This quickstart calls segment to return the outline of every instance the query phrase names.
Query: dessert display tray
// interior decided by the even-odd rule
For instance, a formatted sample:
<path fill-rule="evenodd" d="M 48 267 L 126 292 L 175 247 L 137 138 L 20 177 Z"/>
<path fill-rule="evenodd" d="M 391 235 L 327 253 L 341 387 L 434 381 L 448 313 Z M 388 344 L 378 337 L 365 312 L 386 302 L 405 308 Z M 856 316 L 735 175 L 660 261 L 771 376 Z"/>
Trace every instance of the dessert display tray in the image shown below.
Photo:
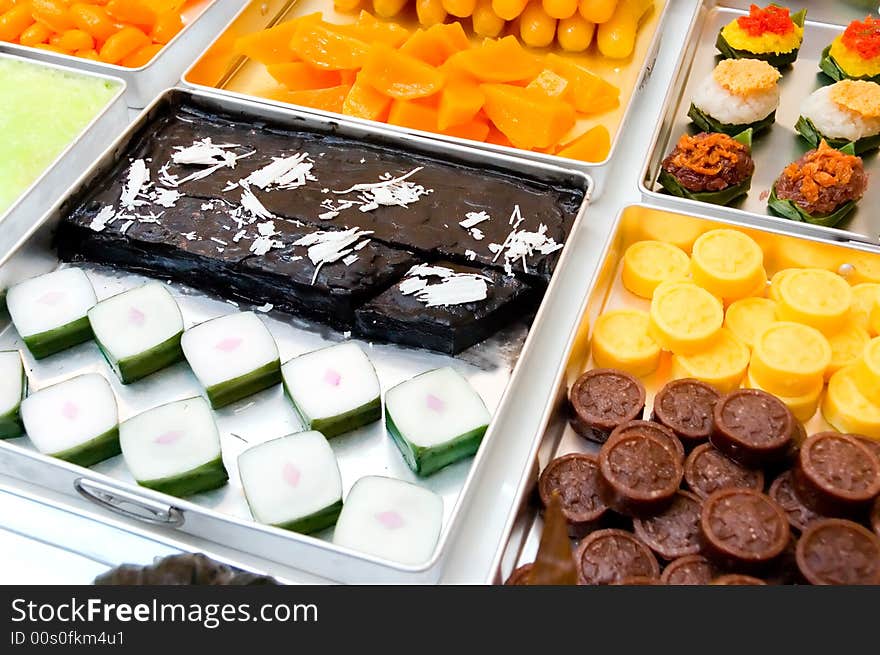
<path fill-rule="evenodd" d="M 579 54 L 559 53 L 596 73 L 620 88 L 620 107 L 603 115 L 598 123 L 607 127 L 611 136 L 611 149 L 603 162 L 587 163 L 557 156 L 406 128 L 350 117 L 343 118 L 364 125 L 376 125 L 399 134 L 414 133 L 452 143 L 480 148 L 495 153 L 527 158 L 535 161 L 589 172 L 595 182 L 597 195 L 602 186 L 604 167 L 614 156 L 621 135 L 630 119 L 633 101 L 650 76 L 662 37 L 664 21 L 670 0 L 655 0 L 655 7 L 640 28 L 635 50 L 630 59 L 621 61 L 611 60 L 594 53 Z M 264 2 L 253 0 L 238 13 L 221 34 L 183 75 L 182 80 L 185 85 L 204 90 L 216 90 L 234 97 L 246 97 L 270 104 L 284 106 L 290 105 L 259 97 L 259 90 L 274 82 L 262 65 L 233 53 L 233 44 L 237 37 L 254 32 L 295 17 L 322 11 L 328 21 L 341 23 L 353 21 L 356 15 L 336 12 L 330 0 L 271 0 Z M 337 118 L 343 115 L 301 106 L 302 111 Z"/>
<path fill-rule="evenodd" d="M 651 301 L 639 298 L 624 288 L 621 279 L 622 259 L 627 247 L 637 241 L 649 239 L 674 240 L 669 235 L 679 235 L 691 241 L 707 230 L 723 227 L 737 227 L 755 239 L 765 252 L 765 266 L 769 275 L 796 262 L 809 267 L 811 248 L 819 243 L 837 258 L 846 261 L 846 256 L 870 250 L 862 244 L 843 245 L 830 238 L 792 236 L 778 226 L 770 228 L 745 228 L 735 221 L 694 213 L 678 213 L 645 205 L 632 205 L 623 209 L 613 227 L 600 262 L 580 306 L 580 318 L 569 335 L 564 357 L 557 370 L 554 399 L 546 410 L 530 456 L 532 463 L 520 480 L 517 492 L 518 501 L 507 520 L 503 536 L 487 581 L 491 583 L 503 583 L 515 568 L 533 560 L 539 544 L 543 525 L 536 488 L 540 471 L 554 458 L 570 452 L 598 453 L 599 445 L 580 437 L 569 425 L 568 389 L 582 373 L 595 367 L 591 357 L 591 328 L 597 317 L 607 311 L 625 308 L 647 310 Z M 664 353 L 657 371 L 649 376 L 641 378 L 647 392 L 645 416 L 650 415 L 654 395 L 670 378 L 669 353 Z M 831 429 L 817 409 L 815 416 L 804 424 L 808 435 Z"/>
<path fill-rule="evenodd" d="M 196 0 L 182 10 L 186 25 L 149 63 L 139 68 L 132 68 L 58 53 L 4 41 L 0 41 L 0 52 L 8 52 L 33 59 L 70 66 L 83 70 L 115 76 L 125 80 L 128 85 L 125 98 L 130 108 L 142 108 L 151 102 L 161 91 L 176 84 L 183 70 L 214 37 L 228 20 L 241 8 L 244 0 Z"/>
<path fill-rule="evenodd" d="M 339 582 L 432 582 L 438 580 L 448 545 L 453 540 L 460 515 L 484 466 L 485 446 L 473 458 L 454 464 L 428 478 L 417 478 L 406 465 L 381 422 L 331 440 L 341 468 L 345 493 L 359 477 L 371 474 L 400 478 L 428 487 L 444 498 L 444 519 L 440 539 L 430 560 L 418 566 L 405 566 L 338 547 L 328 540 L 329 532 L 306 536 L 253 522 L 242 493 L 236 465 L 236 456 L 248 446 L 301 429 L 293 409 L 279 386 L 215 412 L 230 480 L 227 487 L 182 500 L 137 486 L 119 456 L 87 469 L 39 454 L 24 437 L 0 443 L 0 473 L 70 495 L 78 493 L 104 509 L 149 523 L 163 532 L 175 529 Z M 497 170 L 579 190 L 585 196 L 571 230 L 575 233 L 585 214 L 593 183 L 587 174 L 412 135 L 404 136 L 376 124 L 365 125 L 209 93 L 172 89 L 160 96 L 41 219 L 19 240 L 0 238 L 0 285 L 5 286 L 62 266 L 51 244 L 54 228 L 94 189 L 96 182 L 128 155 L 127 145 L 154 117 L 183 102 L 207 112 L 221 112 L 251 123 L 270 121 L 273 125 L 335 135 L 470 166 Z M 505 412 L 509 389 L 528 384 L 528 374 L 516 366 L 519 356 L 530 348 L 529 332 L 538 332 L 549 319 L 547 307 L 553 300 L 557 277 L 550 282 L 530 329 L 523 319 L 455 357 L 392 345 L 360 343 L 372 360 L 385 389 L 426 370 L 450 365 L 463 374 L 480 394 L 494 416 L 483 443 L 504 438 L 494 427 Z M 133 385 L 121 386 L 94 343 L 87 343 L 38 362 L 27 352 L 7 315 L 0 316 L 0 349 L 22 348 L 31 385 L 37 389 L 81 373 L 100 372 L 113 384 L 122 420 L 162 403 L 201 394 L 201 387 L 186 365 L 176 365 Z M 345 338 L 344 334 L 270 310 L 261 315 L 278 343 L 282 361 Z M 168 286 L 179 303 L 187 326 L 239 309 L 265 311 L 267 307 L 238 306 L 176 283 Z M 141 284 L 147 279 L 112 267 L 82 264 L 101 298 Z M 566 247 L 556 268 L 563 270 L 575 255 Z"/>
<path fill-rule="evenodd" d="M 751 189 L 747 196 L 726 207 L 676 197 L 666 193 L 657 181 L 663 159 L 672 151 L 681 134 L 696 131 L 687 116 L 693 91 L 712 71 L 718 61 L 715 44 L 718 33 L 727 23 L 748 12 L 750 3 L 746 0 L 705 0 L 697 12 L 682 46 L 681 56 L 666 98 L 663 111 L 652 141 L 639 183 L 644 200 L 689 211 L 698 211 L 755 225 L 845 241 L 852 240 L 880 244 L 880 218 L 874 208 L 880 200 L 880 186 L 875 178 L 869 182 L 868 191 L 854 212 L 836 227 L 824 227 L 773 216 L 767 210 L 767 198 L 773 183 L 786 166 L 803 155 L 811 147 L 795 131 L 802 101 L 817 88 L 833 82 L 818 70 L 821 53 L 844 29 L 850 21 L 864 17 L 870 8 L 868 3 L 851 0 L 832 2 L 804 0 L 778 3 L 790 8 L 793 13 L 802 9 L 808 10 L 804 38 L 797 61 L 784 71 L 779 83 L 781 98 L 774 125 L 754 138 L 752 153 L 756 167 Z M 877 171 L 877 155 L 873 151 L 864 157 L 866 171 Z"/>
<path fill-rule="evenodd" d="M 89 162 L 93 162 L 104 150 L 115 136 L 122 132 L 128 123 L 128 113 L 125 100 L 127 86 L 124 80 L 118 77 L 71 69 L 67 66 L 43 62 L 38 65 L 64 72 L 107 81 L 117 86 L 116 92 L 105 106 L 82 131 L 55 159 L 33 183 L 4 211 L 0 211 L 0 239 L 7 240 L 19 237 L 32 226 L 35 218 L 39 216 L 58 199 L 63 190 L 67 189 L 83 172 Z M 24 57 L 0 52 L 0 59 L 18 61 L 29 61 Z"/>

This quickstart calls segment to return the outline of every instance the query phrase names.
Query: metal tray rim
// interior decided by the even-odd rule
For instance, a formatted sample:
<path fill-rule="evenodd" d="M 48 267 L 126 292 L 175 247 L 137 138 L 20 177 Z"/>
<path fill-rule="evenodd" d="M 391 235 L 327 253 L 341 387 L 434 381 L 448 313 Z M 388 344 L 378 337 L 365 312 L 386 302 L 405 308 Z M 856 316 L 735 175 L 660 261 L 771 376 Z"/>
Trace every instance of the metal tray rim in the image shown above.
<path fill-rule="evenodd" d="M 585 315 L 601 271 L 607 261 L 614 243 L 618 237 L 621 223 L 627 211 L 639 208 L 678 214 L 701 220 L 725 224 L 734 227 L 744 227 L 774 234 L 778 236 L 806 240 L 876 254 L 876 250 L 871 249 L 869 244 L 858 242 L 850 242 L 844 243 L 818 235 L 794 234 L 777 226 L 770 227 L 750 225 L 725 217 L 715 216 L 711 214 L 653 205 L 646 202 L 626 203 L 617 213 L 609 229 L 608 235 L 579 309 L 578 318 L 569 334 L 562 357 L 554 378 L 557 391 L 563 387 L 567 367 L 577 337 L 581 330 Z M 519 512 L 519 508 L 528 493 L 529 488 L 534 481 L 530 479 L 530 469 L 545 438 L 546 433 L 555 408 L 551 403 L 542 414 L 541 423 L 530 450 L 529 461 L 517 485 L 516 499 L 505 521 L 505 527 L 485 581 L 488 585 L 500 579 L 501 568 Z"/>
<path fill-rule="evenodd" d="M 426 573 L 437 566 L 444 557 L 463 506 L 478 474 L 487 448 L 482 447 L 475 456 L 450 516 L 430 559 L 420 565 L 404 565 L 342 547 L 320 539 L 241 519 L 200 506 L 185 499 L 178 499 L 40 454 L 0 442 L 0 448 L 16 456 L 28 458 L 51 467 L 60 467 L 81 478 L 94 479 L 106 485 L 160 504 L 169 505 L 260 532 L 284 537 L 379 566 L 410 574 Z M 150 113 L 174 94 L 182 94 L 244 109 L 252 108 L 284 118 L 300 116 L 312 120 L 317 119 L 343 126 L 354 121 L 317 116 L 287 106 L 275 107 L 245 98 L 232 98 L 225 94 L 175 87 L 165 91 L 152 101 L 126 130 L 113 141 L 101 155 L 30 229 L 4 252 L 0 253 L 0 268 L 35 236 L 34 235 L 90 177 L 94 168 L 125 143 L 132 132 L 138 128 Z M 585 198 L 575 219 L 570 234 L 578 230 L 589 205 L 593 184 L 592 178 L 585 172 L 498 155 L 456 144 L 442 143 L 413 134 L 402 134 L 370 127 L 378 135 L 429 148 L 439 147 L 449 152 L 461 152 L 491 157 L 494 164 L 511 163 L 582 179 L 585 190 Z M 557 284 L 558 277 L 554 274 L 522 349 L 525 353 L 548 311 L 546 302 Z M 523 375 L 517 361 L 494 415 L 500 415 L 507 405 L 513 387 Z M 557 265 L 557 272 L 573 257 L 571 248 L 565 248 Z M 495 437 L 497 421 L 493 420 L 484 438 L 485 444 Z"/>
<path fill-rule="evenodd" d="M 56 157 L 42 172 L 16 199 L 4 212 L 0 213 L 0 224 L 20 206 L 24 203 L 26 198 L 70 152 L 75 146 L 83 134 L 91 130 L 110 112 L 112 107 L 125 95 L 128 85 L 124 79 L 111 75 L 72 67 L 64 64 L 38 60 L 10 52 L 0 51 L 0 59 L 8 59 L 32 65 L 48 67 L 65 73 L 109 81 L 117 86 L 117 90 L 97 114 L 85 125 L 77 136 L 67 144 L 64 148 Z"/>
<path fill-rule="evenodd" d="M 249 100 L 279 108 L 296 110 L 329 118 L 346 120 L 367 127 L 383 126 L 399 134 L 410 134 L 471 148 L 483 150 L 499 155 L 521 158 L 544 164 L 570 168 L 586 172 L 604 170 L 614 157 L 625 128 L 631 117 L 634 105 L 648 79 L 650 79 L 659 49 L 666 20 L 674 0 L 665 0 L 664 6 L 657 20 L 656 26 L 634 85 L 633 90 L 612 141 L 607 157 L 600 162 L 583 162 L 567 158 L 505 146 L 492 144 L 420 130 L 415 130 L 337 113 L 282 102 L 195 83 L 189 80 L 190 74 L 216 42 L 248 8 L 251 2 L 246 3 L 226 25 L 218 37 L 207 46 L 181 76 L 181 82 L 184 87 L 221 94 L 231 97 Z"/>

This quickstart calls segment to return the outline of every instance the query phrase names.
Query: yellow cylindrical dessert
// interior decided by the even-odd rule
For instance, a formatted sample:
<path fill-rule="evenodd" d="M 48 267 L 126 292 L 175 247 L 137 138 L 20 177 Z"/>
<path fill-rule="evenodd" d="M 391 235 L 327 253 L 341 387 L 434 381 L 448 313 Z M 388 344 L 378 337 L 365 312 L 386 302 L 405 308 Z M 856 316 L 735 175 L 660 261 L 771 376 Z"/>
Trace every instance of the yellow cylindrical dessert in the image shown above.
<path fill-rule="evenodd" d="M 726 328 L 721 328 L 710 346 L 698 353 L 691 355 L 673 355 L 672 360 L 672 379 L 694 378 L 712 385 L 719 389 L 722 393 L 727 393 L 739 387 L 749 363 L 749 349 Z"/>
<path fill-rule="evenodd" d="M 875 298 L 871 306 L 868 318 L 868 331 L 874 335 L 880 335 L 880 297 Z"/>
<path fill-rule="evenodd" d="M 604 368 L 614 368 L 623 370 L 637 376 L 645 376 L 657 369 L 661 352 L 659 345 L 648 335 L 649 317 L 647 312 L 630 309 L 623 309 L 605 312 L 596 321 L 592 337 L 592 355 L 597 366 Z"/>
<path fill-rule="evenodd" d="M 861 355 L 852 367 L 854 381 L 861 393 L 872 403 L 880 405 L 880 337 L 877 337 L 868 342 Z"/>
<path fill-rule="evenodd" d="M 880 256 L 862 252 L 848 255 L 844 263 L 850 265 L 846 278 L 849 283 L 853 285 L 865 283 L 880 283 Z"/>
<path fill-rule="evenodd" d="M 693 245 L 698 237 L 707 231 L 707 221 L 687 216 L 670 214 L 657 211 L 643 212 L 639 217 L 638 229 L 642 239 L 648 240 L 657 240 L 673 244 L 688 254 L 692 252 Z"/>
<path fill-rule="evenodd" d="M 832 359 L 831 347 L 826 337 L 816 329 L 802 324 L 787 322 L 776 322 L 757 336 L 753 345 L 750 372 L 757 385 L 768 392 L 788 397 L 797 397 L 811 392 L 824 378 L 824 374 Z"/>
<path fill-rule="evenodd" d="M 837 274 L 821 269 L 812 268 L 795 270 L 787 274 L 780 280 L 778 288 L 779 318 L 784 321 L 792 321 L 806 324 L 826 333 L 832 333 L 843 326 L 852 303 L 852 290 L 845 280 Z"/>
<path fill-rule="evenodd" d="M 758 285 L 766 282 L 766 273 L 763 267 L 763 252 L 756 242 L 744 233 L 730 229 L 715 229 L 701 235 L 694 243 L 691 258 L 691 272 L 695 283 L 704 288 L 717 297 L 728 299 L 732 301 L 752 294 Z"/>
<path fill-rule="evenodd" d="M 759 384 L 755 380 L 750 367 L 746 379 L 746 386 L 750 388 L 759 389 L 772 394 L 780 399 L 789 409 L 797 420 L 803 423 L 807 421 L 815 415 L 824 386 L 824 381 L 821 377 L 817 379 L 813 387 L 803 394 L 796 396 L 786 396 L 775 393 L 763 387 Z"/>
<path fill-rule="evenodd" d="M 849 320 L 857 324 L 867 330 L 875 337 L 878 333 L 871 323 L 871 316 L 876 302 L 880 297 L 880 284 L 876 283 L 861 283 L 852 286 L 852 303 L 850 309 L 850 316 Z M 878 311 L 878 322 L 877 327 L 880 327 L 880 311 Z"/>
<path fill-rule="evenodd" d="M 832 351 L 831 362 L 826 370 L 825 376 L 826 380 L 839 370 L 855 364 L 862 355 L 870 340 L 870 336 L 867 330 L 857 323 L 850 321 L 842 329 L 827 337 Z"/>
<path fill-rule="evenodd" d="M 671 281 L 660 284 L 655 291 L 651 303 L 649 333 L 661 348 L 677 354 L 687 355 L 696 353 L 709 347 L 723 323 L 723 308 L 721 302 L 706 290 L 688 281 Z"/>
<path fill-rule="evenodd" d="M 727 308 L 724 326 L 732 331 L 734 335 L 748 347 L 752 348 L 757 336 L 776 321 L 777 304 L 772 300 L 760 297 L 747 297 L 734 302 Z"/>
<path fill-rule="evenodd" d="M 880 439 L 880 406 L 869 401 L 860 391 L 855 382 L 853 367 L 847 367 L 834 374 L 829 381 L 826 393 L 822 405 L 822 413 L 828 423 L 835 429 L 843 433 L 861 434 L 876 439 Z"/>
<path fill-rule="evenodd" d="M 772 277 L 767 291 L 767 297 L 778 303 L 779 299 L 779 287 L 783 279 L 799 269 L 793 268 L 788 268 L 777 271 Z"/>
<path fill-rule="evenodd" d="M 690 261 L 686 253 L 675 245 L 660 241 L 639 241 L 628 247 L 623 257 L 622 280 L 625 288 L 640 297 L 650 299 L 658 285 L 665 281 L 687 277 Z"/>
<path fill-rule="evenodd" d="M 789 238 L 779 242 L 774 251 L 773 262 L 775 270 L 790 268 L 819 268 L 836 272 L 844 259 L 842 249 L 807 240 Z"/>

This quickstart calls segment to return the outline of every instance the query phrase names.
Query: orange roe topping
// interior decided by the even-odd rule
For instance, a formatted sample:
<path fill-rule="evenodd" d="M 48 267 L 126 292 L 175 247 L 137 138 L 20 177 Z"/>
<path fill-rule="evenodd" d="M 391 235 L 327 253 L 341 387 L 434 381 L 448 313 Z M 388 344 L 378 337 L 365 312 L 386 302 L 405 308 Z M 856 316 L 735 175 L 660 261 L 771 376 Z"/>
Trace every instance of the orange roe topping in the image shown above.
<path fill-rule="evenodd" d="M 745 31 L 749 36 L 758 37 L 766 33 L 784 35 L 794 31 L 795 27 L 790 17 L 790 12 L 788 8 L 771 5 L 763 9 L 752 3 L 749 15 L 737 18 L 738 26 Z"/>
<path fill-rule="evenodd" d="M 836 186 L 846 186 L 850 181 L 856 168 L 862 167 L 862 163 L 859 157 L 846 154 L 828 146 L 826 142 L 822 140 L 818 149 L 807 154 L 802 162 L 795 162 L 787 166 L 782 173 L 785 177 L 795 182 L 799 182 L 801 193 L 808 202 L 816 202 L 819 198 L 820 189 Z"/>
<path fill-rule="evenodd" d="M 693 136 L 685 134 L 679 139 L 677 146 L 671 158 L 671 164 L 677 167 L 687 168 L 701 175 L 718 175 L 724 168 L 724 162 L 737 162 L 741 156 L 748 154 L 748 149 L 745 145 L 722 133 L 710 133 Z"/>
<path fill-rule="evenodd" d="M 849 50 L 855 52 L 864 60 L 869 60 L 880 56 L 880 20 L 867 15 L 864 21 L 853 21 L 846 29 L 842 37 L 842 43 Z"/>

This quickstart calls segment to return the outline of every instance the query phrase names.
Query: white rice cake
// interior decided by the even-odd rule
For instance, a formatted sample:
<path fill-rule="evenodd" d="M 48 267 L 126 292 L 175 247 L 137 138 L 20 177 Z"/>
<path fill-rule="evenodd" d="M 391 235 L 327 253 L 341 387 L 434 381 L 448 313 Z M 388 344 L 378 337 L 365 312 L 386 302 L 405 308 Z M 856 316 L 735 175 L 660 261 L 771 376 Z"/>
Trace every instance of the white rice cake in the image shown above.
<path fill-rule="evenodd" d="M 123 383 L 133 382 L 182 359 L 180 340 L 183 330 L 183 319 L 177 303 L 165 285 L 154 282 L 122 293 L 102 301 L 89 310 L 88 317 L 98 344 L 108 361 Z"/>
<path fill-rule="evenodd" d="M 492 418 L 481 398 L 464 377 L 449 366 L 421 374 L 390 389 L 386 394 L 386 426 L 411 469 L 420 475 L 428 475 L 452 463 L 475 453 Z"/>
<path fill-rule="evenodd" d="M 184 332 L 181 341 L 182 350 L 191 368 L 205 389 L 212 406 L 216 409 L 278 383 L 281 379 L 278 348 L 271 334 L 262 321 L 252 312 L 239 312 L 226 315 L 204 322 Z"/>
<path fill-rule="evenodd" d="M 93 286 L 84 272 L 77 268 L 65 268 L 21 282 L 10 289 L 7 296 L 7 306 L 16 329 L 36 359 L 40 359 L 88 340 L 93 336 L 86 313 L 96 304 L 97 300 Z"/>
<path fill-rule="evenodd" d="M 380 476 L 368 476 L 358 480 L 348 494 L 334 533 L 334 543 L 347 548 L 402 564 L 413 565 L 423 564 L 431 558 L 442 528 L 443 510 L 443 499 L 432 491 L 404 481 Z"/>
<path fill-rule="evenodd" d="M 220 436 L 209 405 L 202 397 L 196 397 L 170 403 L 148 410 L 120 424 L 120 444 L 127 467 L 140 485 L 179 497 L 183 497 L 216 488 L 226 483 L 228 476 L 222 461 Z"/>
<path fill-rule="evenodd" d="M 1 351 L 0 356 L 0 439 L 6 439 L 20 436 L 23 432 L 20 416 L 20 405 L 27 392 L 27 379 L 19 351 Z"/>
<path fill-rule="evenodd" d="M 28 436 L 40 452 L 84 466 L 89 466 L 120 453 L 116 399 L 107 380 L 99 374 L 91 373 L 78 376 L 38 391 L 27 397 L 21 404 L 21 415 Z"/>
<path fill-rule="evenodd" d="M 342 482 L 335 454 L 323 434 L 316 431 L 307 431 L 268 441 L 250 448 L 239 456 L 238 463 L 243 489 L 254 518 L 259 522 L 302 533 L 310 533 L 329 527 L 335 523 L 342 506 Z"/>
<path fill-rule="evenodd" d="M 301 355 L 282 365 L 282 377 L 286 392 L 292 401 L 306 428 L 320 431 L 329 438 L 378 420 L 381 416 L 381 388 L 373 365 L 360 347 L 351 341 Z"/>

